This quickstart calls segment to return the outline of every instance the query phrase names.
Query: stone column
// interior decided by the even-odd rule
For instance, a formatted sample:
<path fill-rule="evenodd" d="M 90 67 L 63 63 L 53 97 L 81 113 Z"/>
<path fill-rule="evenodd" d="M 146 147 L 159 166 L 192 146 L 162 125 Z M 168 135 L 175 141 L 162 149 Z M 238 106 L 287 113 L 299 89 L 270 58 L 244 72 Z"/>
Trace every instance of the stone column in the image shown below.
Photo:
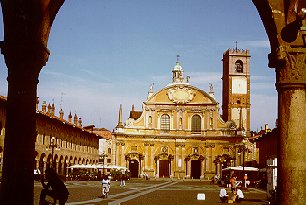
<path fill-rule="evenodd" d="M 306 191 L 305 187 L 306 181 L 306 164 L 305 160 L 306 156 L 306 152 L 300 150 L 306 150 L 306 143 L 304 138 L 306 135 L 306 94 L 305 90 L 306 80 L 306 48 L 292 48 L 288 46 L 283 46 L 278 49 L 278 57 L 282 56 L 284 58 L 279 60 L 283 60 L 276 69 L 276 85 L 278 93 L 278 127 L 279 131 L 278 154 L 278 166 L 277 191 L 280 204 L 301 204 L 305 203 L 306 195 Z"/>
<path fill-rule="evenodd" d="M 129 168 L 128 165 L 127 161 L 125 159 L 125 150 L 124 149 L 125 143 L 121 143 L 121 148 L 120 146 L 121 150 L 120 148 L 121 152 L 120 150 L 121 155 L 120 159 L 121 163 L 120 161 L 121 166 L 127 166 L 125 167 Z"/>
<path fill-rule="evenodd" d="M 143 170 L 145 171 L 149 169 L 148 165 L 149 163 L 149 152 L 148 148 L 149 144 L 148 143 L 144 143 L 144 150 L 145 154 L 144 159 Z"/>
<path fill-rule="evenodd" d="M 159 178 L 159 159 L 157 159 L 156 170 L 156 177 Z"/>
<path fill-rule="evenodd" d="M 203 179 L 205 176 L 205 157 L 203 157 L 202 154 L 199 158 L 200 162 L 201 162 L 201 166 L 200 171 L 201 169 L 200 174 L 201 172 L 200 176 L 200 179 Z"/>
<path fill-rule="evenodd" d="M 306 164 L 305 160 L 306 156 L 306 142 L 304 138 L 306 135 L 306 101 L 305 97 L 306 77 L 306 59 L 305 38 L 306 16 L 304 11 L 306 8 L 306 2 L 301 0 L 294 1 L 264 0 L 253 0 L 262 20 L 269 38 L 271 49 L 271 54 L 269 54 L 269 67 L 276 68 L 276 88 L 278 92 L 278 133 L 277 140 L 278 156 L 277 191 L 277 204 L 283 205 L 288 204 L 296 205 L 305 204 L 306 192 L 305 186 L 306 182 Z"/>
<path fill-rule="evenodd" d="M 154 170 L 154 144 L 152 144 L 154 143 L 150 144 L 150 156 L 151 154 L 150 161 L 151 159 L 150 168 L 152 170 Z"/>
<path fill-rule="evenodd" d="M 3 0 L 1 3 L 3 15 L 4 27 L 4 42 L 1 43 L 1 51 L 4 56 L 8 71 L 8 89 L 6 119 L 6 135 L 4 143 L 4 159 L 1 189 L 0 204 L 4 205 L 11 204 L 25 204 L 29 205 L 33 204 L 34 186 L 34 170 L 36 130 L 36 103 L 38 78 L 40 71 L 47 61 L 49 56 L 49 51 L 47 48 L 47 43 L 52 23 L 59 9 L 64 2 L 64 0 L 47 1 L 35 1 Z"/>
<path fill-rule="evenodd" d="M 118 142 L 116 142 L 114 143 L 116 147 L 115 146 L 116 152 L 116 159 L 115 157 L 116 163 L 115 164 L 119 166 L 121 165 L 120 162 L 120 150 L 121 152 L 120 148 L 121 150 L 120 143 Z"/>
<path fill-rule="evenodd" d="M 188 169 L 187 174 L 190 179 L 191 177 L 191 160 L 192 159 L 188 160 L 187 165 L 187 171 Z"/>
<path fill-rule="evenodd" d="M 116 143 L 114 139 L 112 138 L 110 142 L 111 142 L 111 165 L 115 165 L 116 163 L 116 156 L 117 152 L 116 147 Z"/>
<path fill-rule="evenodd" d="M 33 191 L 34 187 L 33 182 L 33 174 L 35 155 L 34 157 L 36 133 L 36 94 L 39 72 L 43 65 L 43 56 L 47 55 L 43 46 L 35 45 L 38 47 L 33 49 L 33 45 L 27 44 L 16 44 L 14 45 L 6 44 L 3 48 L 2 52 L 4 53 L 7 66 L 8 66 L 8 92 L 6 118 L 6 135 L 4 143 L 4 161 L 2 181 L 2 194 L 4 200 L 2 204 L 28 204 L 24 202 L 32 203 L 33 199 Z M 22 194 L 22 201 L 18 198 Z"/>
<path fill-rule="evenodd" d="M 173 162 L 174 161 L 170 159 L 169 162 L 169 171 L 170 177 L 171 179 L 174 175 Z"/>

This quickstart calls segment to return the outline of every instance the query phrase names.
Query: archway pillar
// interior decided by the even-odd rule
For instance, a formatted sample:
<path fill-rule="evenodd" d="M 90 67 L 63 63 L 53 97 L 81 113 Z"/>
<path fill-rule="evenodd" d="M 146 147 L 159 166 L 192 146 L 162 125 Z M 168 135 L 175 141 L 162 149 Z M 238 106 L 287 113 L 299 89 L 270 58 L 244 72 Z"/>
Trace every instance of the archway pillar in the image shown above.
<path fill-rule="evenodd" d="M 159 159 L 157 159 L 156 164 L 156 178 L 159 178 L 159 166 L 160 162 L 159 164 Z"/>
<path fill-rule="evenodd" d="M 279 204 L 303 204 L 306 197 L 306 190 L 303 188 L 306 183 L 306 164 L 305 160 L 306 156 L 306 152 L 302 152 L 299 150 L 306 150 L 306 145 L 305 140 L 300 137 L 306 136 L 306 94 L 305 90 L 306 82 L 306 48 L 292 48 L 288 46 L 282 46 L 277 49 L 278 55 L 276 70 L 276 86 L 278 93 L 278 131 L 279 135 L 278 148 L 278 165 L 277 191 Z M 270 63 L 272 63 L 274 59 L 270 59 Z"/>
<path fill-rule="evenodd" d="M 34 170 L 36 130 L 36 102 L 38 78 L 40 71 L 47 61 L 50 53 L 47 47 L 48 38 L 53 21 L 64 0 L 44 1 L 35 1 L 3 0 L 1 3 L 3 15 L 4 29 L 4 41 L 0 45 L 8 70 L 8 88 L 6 114 L 6 136 L 4 142 L 3 171 L 1 187 L 0 204 L 4 205 L 13 204 L 33 204 L 34 188 Z"/>

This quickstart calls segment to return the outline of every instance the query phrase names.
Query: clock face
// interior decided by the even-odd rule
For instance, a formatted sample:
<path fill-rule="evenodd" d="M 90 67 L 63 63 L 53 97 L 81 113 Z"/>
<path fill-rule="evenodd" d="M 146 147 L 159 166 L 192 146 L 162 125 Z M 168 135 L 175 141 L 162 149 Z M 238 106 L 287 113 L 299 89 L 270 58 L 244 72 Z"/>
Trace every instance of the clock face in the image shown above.
<path fill-rule="evenodd" d="M 232 78 L 232 93 L 235 94 L 247 94 L 247 79 L 244 77 L 234 77 L 236 78 Z"/>

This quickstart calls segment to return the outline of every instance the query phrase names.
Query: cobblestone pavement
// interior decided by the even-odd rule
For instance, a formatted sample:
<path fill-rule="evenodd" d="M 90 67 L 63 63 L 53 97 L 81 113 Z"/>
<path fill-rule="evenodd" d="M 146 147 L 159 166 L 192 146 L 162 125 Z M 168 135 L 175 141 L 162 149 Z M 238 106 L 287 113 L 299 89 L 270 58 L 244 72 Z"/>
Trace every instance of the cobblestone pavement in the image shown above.
<path fill-rule="evenodd" d="M 146 181 L 139 179 L 132 179 L 131 181 L 127 181 L 125 187 L 119 187 L 120 183 L 115 181 L 111 181 L 111 187 L 108 199 L 101 199 L 101 183 L 98 181 L 70 181 L 65 183 L 70 193 L 69 198 L 66 205 L 115 205 L 119 204 L 126 205 L 152 205 L 156 204 L 161 205 L 186 205 L 190 204 L 201 205 L 208 204 L 206 205 L 221 204 L 219 193 L 220 187 L 216 185 L 210 185 L 209 181 L 191 180 L 186 181 L 178 180 L 150 180 Z M 265 201 L 266 196 L 265 192 L 257 189 L 251 188 L 244 192 L 245 200 L 239 204 L 261 205 L 266 204 Z M 40 190 L 41 192 L 42 187 L 40 183 L 35 183 L 34 205 L 38 205 Z M 199 193 L 205 194 L 205 200 L 196 200 Z M 229 188 L 228 191 L 230 193 Z"/>

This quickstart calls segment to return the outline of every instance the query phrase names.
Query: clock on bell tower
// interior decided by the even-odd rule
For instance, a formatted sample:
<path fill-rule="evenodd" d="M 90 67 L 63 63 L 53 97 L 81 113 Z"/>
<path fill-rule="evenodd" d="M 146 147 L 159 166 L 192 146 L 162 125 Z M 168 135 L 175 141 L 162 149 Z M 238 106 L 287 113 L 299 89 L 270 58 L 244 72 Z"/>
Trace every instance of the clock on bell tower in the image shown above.
<path fill-rule="evenodd" d="M 224 121 L 233 120 L 239 128 L 244 129 L 248 135 L 250 132 L 250 57 L 249 50 L 237 49 L 228 49 L 223 55 L 223 73 L 222 80 L 223 84 L 222 99 L 222 117 Z"/>

